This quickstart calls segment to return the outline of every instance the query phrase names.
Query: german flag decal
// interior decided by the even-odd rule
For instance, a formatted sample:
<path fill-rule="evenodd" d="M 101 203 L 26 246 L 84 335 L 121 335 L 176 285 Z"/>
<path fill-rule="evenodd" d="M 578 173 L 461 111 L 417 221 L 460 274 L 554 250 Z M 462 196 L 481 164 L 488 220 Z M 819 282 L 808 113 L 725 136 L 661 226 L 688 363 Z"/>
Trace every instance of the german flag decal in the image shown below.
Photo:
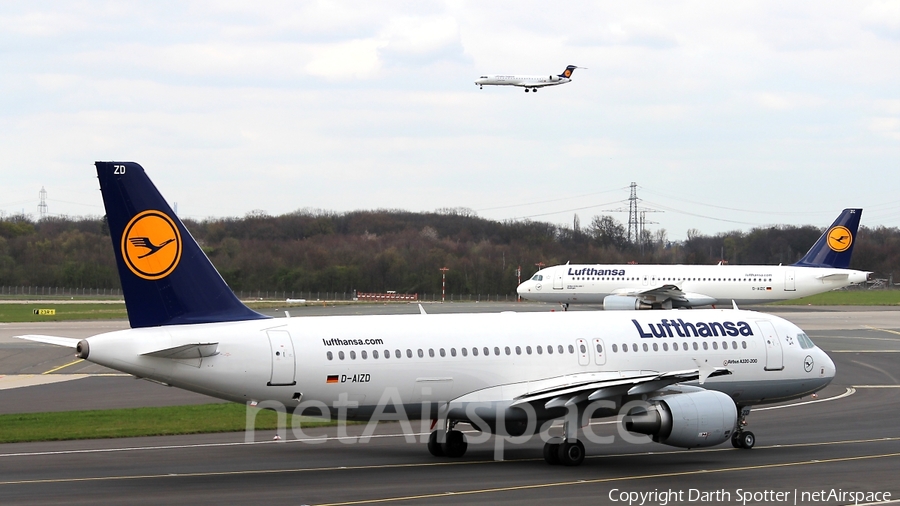
<path fill-rule="evenodd" d="M 338 383 L 339 381 L 339 376 L 337 375 L 328 375 L 326 379 L 326 383 Z"/>

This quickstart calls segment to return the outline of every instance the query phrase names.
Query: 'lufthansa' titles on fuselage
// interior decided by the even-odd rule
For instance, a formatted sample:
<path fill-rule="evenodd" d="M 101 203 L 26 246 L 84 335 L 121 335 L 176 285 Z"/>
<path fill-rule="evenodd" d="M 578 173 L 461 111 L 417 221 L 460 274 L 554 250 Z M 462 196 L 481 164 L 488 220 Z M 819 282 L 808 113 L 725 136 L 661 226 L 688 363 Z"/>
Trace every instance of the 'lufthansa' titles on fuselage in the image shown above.
<path fill-rule="evenodd" d="M 576 269 L 568 268 L 568 276 L 621 276 L 625 275 L 625 269 L 606 269 L 586 268 Z"/>
<path fill-rule="evenodd" d="M 659 323 L 647 323 L 648 331 L 637 320 L 631 319 L 641 338 L 703 337 L 720 337 L 753 336 L 753 331 L 749 324 L 743 321 L 733 322 L 729 321 L 717 322 L 704 322 L 690 323 L 680 319 L 661 319 Z"/>

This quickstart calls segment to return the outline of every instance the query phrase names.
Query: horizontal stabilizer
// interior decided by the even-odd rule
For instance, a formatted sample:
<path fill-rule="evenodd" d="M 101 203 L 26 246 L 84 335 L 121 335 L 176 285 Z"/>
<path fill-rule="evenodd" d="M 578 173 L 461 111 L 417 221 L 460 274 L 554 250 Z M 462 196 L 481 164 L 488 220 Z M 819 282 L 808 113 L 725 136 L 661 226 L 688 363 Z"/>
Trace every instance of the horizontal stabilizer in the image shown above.
<path fill-rule="evenodd" d="M 144 353 L 141 355 L 161 358 L 176 359 L 194 359 L 212 356 L 218 354 L 218 343 L 199 343 L 197 344 L 189 344 L 150 352 Z"/>
<path fill-rule="evenodd" d="M 78 339 L 61 337 L 40 335 L 23 335 L 19 336 L 15 336 L 16 338 L 60 346 L 67 347 L 75 349 L 80 340 Z"/>

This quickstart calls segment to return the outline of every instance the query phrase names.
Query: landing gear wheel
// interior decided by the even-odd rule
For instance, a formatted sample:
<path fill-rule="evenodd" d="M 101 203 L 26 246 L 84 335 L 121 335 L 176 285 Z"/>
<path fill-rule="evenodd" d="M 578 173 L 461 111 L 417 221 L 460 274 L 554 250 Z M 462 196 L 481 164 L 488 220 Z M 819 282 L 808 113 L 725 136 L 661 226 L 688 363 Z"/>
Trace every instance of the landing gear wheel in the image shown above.
<path fill-rule="evenodd" d="M 463 433 L 456 430 L 450 430 L 446 436 L 446 442 L 442 444 L 442 449 L 445 456 L 452 458 L 459 458 L 463 456 L 467 449 L 467 442 Z"/>
<path fill-rule="evenodd" d="M 566 466 L 577 466 L 581 464 L 585 457 L 585 451 L 583 443 L 577 439 L 574 443 L 566 442 L 559 444 L 558 454 L 559 462 Z"/>
<path fill-rule="evenodd" d="M 535 88 L 531 91 L 535 93 L 539 90 L 536 88 Z"/>
<path fill-rule="evenodd" d="M 560 464 L 559 454 L 559 450 L 560 444 L 556 443 L 551 443 L 549 442 L 544 444 L 543 454 L 545 461 L 550 465 L 556 465 Z"/>
<path fill-rule="evenodd" d="M 741 448 L 746 449 L 752 449 L 755 444 L 755 436 L 752 432 L 748 431 L 740 432 L 740 444 Z"/>
<path fill-rule="evenodd" d="M 741 448 L 741 432 L 734 432 L 731 437 L 731 443 L 734 448 Z"/>
<path fill-rule="evenodd" d="M 445 456 L 441 443 L 438 442 L 438 431 L 432 431 L 430 435 L 428 440 L 427 447 L 429 451 L 432 455 L 436 457 L 440 457 Z"/>
<path fill-rule="evenodd" d="M 524 92 L 525 91 L 527 93 L 531 90 L 527 89 L 529 88 L 525 88 Z"/>

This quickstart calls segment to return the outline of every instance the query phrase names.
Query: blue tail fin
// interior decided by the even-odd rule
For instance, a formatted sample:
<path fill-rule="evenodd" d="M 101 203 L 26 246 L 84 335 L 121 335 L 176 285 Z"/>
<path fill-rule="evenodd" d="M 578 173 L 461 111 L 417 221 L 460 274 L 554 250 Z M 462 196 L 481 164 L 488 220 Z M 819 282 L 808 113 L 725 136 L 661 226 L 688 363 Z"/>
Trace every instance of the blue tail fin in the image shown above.
<path fill-rule="evenodd" d="M 205 323 L 268 318 L 249 309 L 240 302 L 150 180 L 140 165 L 132 162 L 95 162 L 130 323 L 133 328 L 167 325 Z"/>
<path fill-rule="evenodd" d="M 807 254 L 793 265 L 808 267 L 819 267 L 848 268 L 854 246 L 862 209 L 845 209 L 834 222 L 817 241 Z"/>
<path fill-rule="evenodd" d="M 564 71 L 559 75 L 559 77 L 564 78 L 571 78 L 572 74 L 573 74 L 575 69 L 579 68 L 579 67 L 572 65 L 568 65 Z"/>

